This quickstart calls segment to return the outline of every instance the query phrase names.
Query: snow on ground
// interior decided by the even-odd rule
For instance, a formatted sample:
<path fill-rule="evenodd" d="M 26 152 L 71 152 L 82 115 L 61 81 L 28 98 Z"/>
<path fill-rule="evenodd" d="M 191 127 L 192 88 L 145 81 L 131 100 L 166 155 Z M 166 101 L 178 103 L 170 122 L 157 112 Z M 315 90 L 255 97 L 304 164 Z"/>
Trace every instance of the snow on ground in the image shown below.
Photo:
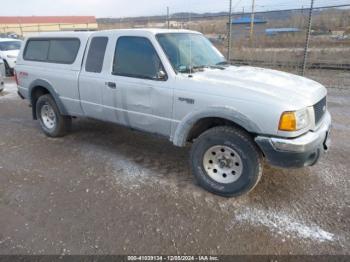
<path fill-rule="evenodd" d="M 237 226 L 244 226 L 248 224 L 254 227 L 264 227 L 274 234 L 283 236 L 283 242 L 287 239 L 298 239 L 309 240 L 319 242 L 333 242 L 336 238 L 333 233 L 328 232 L 317 225 L 304 219 L 302 216 L 297 218 L 292 213 L 287 210 L 280 211 L 271 209 L 265 210 L 253 206 L 248 207 L 238 204 L 232 220 L 230 224 L 225 230 L 230 231 Z M 111 171 L 118 184 L 133 189 L 139 188 L 143 185 L 152 185 L 159 184 L 159 177 L 154 175 L 154 169 L 145 167 L 145 164 L 140 165 L 134 161 L 123 156 L 122 154 L 118 155 L 114 153 L 103 151 L 97 146 L 92 150 L 88 150 L 84 152 L 85 156 L 89 159 L 98 157 L 103 158 L 106 168 Z M 215 203 L 216 201 L 213 196 L 206 197 Z M 164 181 L 168 181 L 168 185 L 173 182 L 163 179 Z M 171 190 L 167 193 L 176 193 Z M 176 186 L 172 189 L 177 191 Z M 228 203 L 229 207 L 233 202 Z"/>
<path fill-rule="evenodd" d="M 238 205 L 230 225 L 225 229 L 229 231 L 236 226 L 244 226 L 248 224 L 255 227 L 264 227 L 274 234 L 283 236 L 283 242 L 287 239 L 294 239 L 309 240 L 317 242 L 332 242 L 336 240 L 336 238 L 334 234 L 323 229 L 316 224 L 305 219 L 301 216 L 295 217 L 292 212 L 288 212 L 288 210 L 279 211 L 270 209 L 266 210 L 255 207 L 246 207 Z M 121 184 L 132 189 L 134 189 L 146 184 L 155 184 L 159 182 L 159 177 L 155 176 L 153 168 L 148 168 L 135 162 L 130 159 L 123 157 L 123 155 L 116 156 L 115 153 L 112 155 L 105 151 L 103 153 L 95 147 L 92 151 L 94 156 L 104 157 L 106 167 L 112 172 L 118 184 Z M 176 192 L 168 192 L 172 194 Z M 175 186 L 174 190 L 177 191 Z"/>
<path fill-rule="evenodd" d="M 309 225 L 305 221 L 299 220 L 288 214 L 276 211 L 270 210 L 262 210 L 255 208 L 245 208 L 240 211 L 235 212 L 235 217 L 231 224 L 229 229 L 233 227 L 236 223 L 248 223 L 254 226 L 264 226 L 268 228 L 271 232 L 284 236 L 287 238 L 296 238 L 307 239 L 320 242 L 329 241 L 333 241 L 335 237 L 333 234 L 324 230 L 317 225 L 313 224 Z"/>
<path fill-rule="evenodd" d="M 0 101 L 4 100 L 13 99 L 17 98 L 18 97 L 17 90 L 17 85 L 14 83 L 9 83 L 5 82 L 4 88 L 2 92 L 0 92 Z"/>

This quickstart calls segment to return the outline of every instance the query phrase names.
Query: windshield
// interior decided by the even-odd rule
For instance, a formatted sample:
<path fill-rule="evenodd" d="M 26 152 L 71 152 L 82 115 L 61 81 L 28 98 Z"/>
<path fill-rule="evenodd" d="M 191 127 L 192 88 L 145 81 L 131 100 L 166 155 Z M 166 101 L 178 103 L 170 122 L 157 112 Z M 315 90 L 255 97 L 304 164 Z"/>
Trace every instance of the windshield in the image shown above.
<path fill-rule="evenodd" d="M 167 33 L 165 34 L 158 34 L 157 37 L 158 41 L 162 47 L 173 67 L 176 71 L 182 73 L 202 68 L 209 67 L 216 67 L 220 66 L 227 64 L 227 63 L 223 55 L 214 47 L 210 41 L 201 34 L 187 33 Z"/>
<path fill-rule="evenodd" d="M 19 41 L 8 41 L 4 42 L 0 42 L 0 51 L 6 51 L 19 50 L 21 47 L 21 42 Z"/>

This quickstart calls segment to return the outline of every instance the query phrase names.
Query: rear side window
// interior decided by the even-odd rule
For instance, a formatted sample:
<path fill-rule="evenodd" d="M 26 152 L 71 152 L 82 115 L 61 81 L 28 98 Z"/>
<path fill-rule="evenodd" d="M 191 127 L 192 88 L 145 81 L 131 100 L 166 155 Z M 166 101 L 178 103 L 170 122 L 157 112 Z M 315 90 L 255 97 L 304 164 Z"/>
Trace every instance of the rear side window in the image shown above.
<path fill-rule="evenodd" d="M 27 44 L 24 56 L 24 59 L 27 60 L 42 61 L 46 61 L 49 48 L 49 41 L 47 40 L 30 40 Z"/>
<path fill-rule="evenodd" d="M 80 41 L 77 39 L 34 39 L 28 41 L 25 49 L 24 56 L 24 60 L 36 61 L 54 63 L 68 64 L 72 64 L 75 60 L 80 47 Z"/>
<path fill-rule="evenodd" d="M 73 39 L 59 39 L 55 40 L 50 40 L 50 46 L 48 56 L 48 61 L 51 62 L 68 64 L 72 64 L 74 62 L 78 52 L 80 45 L 80 44 L 79 40 Z"/>
<path fill-rule="evenodd" d="M 91 41 L 91 42 L 86 62 L 85 71 L 88 72 L 97 73 L 101 73 L 102 71 L 103 63 L 107 45 L 108 41 L 108 37 L 94 37 Z"/>

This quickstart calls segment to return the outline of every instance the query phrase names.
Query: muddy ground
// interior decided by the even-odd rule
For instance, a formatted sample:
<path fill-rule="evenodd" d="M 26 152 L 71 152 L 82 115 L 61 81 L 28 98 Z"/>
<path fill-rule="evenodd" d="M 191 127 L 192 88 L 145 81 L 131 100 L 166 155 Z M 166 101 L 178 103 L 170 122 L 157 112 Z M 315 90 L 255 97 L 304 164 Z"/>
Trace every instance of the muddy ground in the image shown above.
<path fill-rule="evenodd" d="M 333 146 L 328 155 L 315 167 L 296 170 L 283 170 L 266 166 L 262 181 L 252 193 L 243 197 L 227 199 L 210 194 L 197 186 L 190 173 L 188 163 L 188 149 L 175 148 L 169 141 L 113 125 L 86 119 L 75 120 L 72 134 L 60 139 L 49 139 L 41 132 L 38 123 L 31 119 L 31 112 L 26 103 L 16 96 L 14 82 L 7 81 L 4 93 L 0 97 L 0 254 L 203 254 L 350 254 L 350 89 L 329 89 L 329 105 L 334 121 L 332 134 Z"/>

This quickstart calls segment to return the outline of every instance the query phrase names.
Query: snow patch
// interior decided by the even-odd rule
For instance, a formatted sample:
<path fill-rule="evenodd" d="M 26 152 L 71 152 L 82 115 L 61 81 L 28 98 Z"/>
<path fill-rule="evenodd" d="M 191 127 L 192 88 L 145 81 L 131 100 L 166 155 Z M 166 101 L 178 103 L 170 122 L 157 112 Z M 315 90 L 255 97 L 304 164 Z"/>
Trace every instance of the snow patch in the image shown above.
<path fill-rule="evenodd" d="M 4 88 L 2 92 L 0 92 L 0 100 L 4 100 L 15 99 L 18 97 L 17 92 L 17 85 L 13 83 L 4 83 L 6 84 L 2 87 Z"/>
<path fill-rule="evenodd" d="M 237 222 L 247 222 L 255 226 L 265 226 L 271 231 L 277 234 L 285 236 L 288 238 L 296 238 L 309 239 L 321 242 L 330 241 L 334 241 L 334 234 L 328 232 L 316 225 L 308 225 L 303 221 L 299 221 L 289 215 L 282 213 L 252 208 L 246 208 L 241 211 L 235 212 L 235 218 L 231 225 L 229 229 L 234 227 Z"/>
<path fill-rule="evenodd" d="M 152 177 L 152 173 L 151 171 L 144 168 L 135 162 L 128 159 L 119 159 L 108 162 L 111 167 L 114 176 L 117 180 L 121 180 L 124 182 L 128 183 L 131 187 L 136 187 L 141 185 L 139 184 L 144 184 L 148 178 Z"/>
<path fill-rule="evenodd" d="M 145 168 L 140 165 L 134 161 L 126 157 L 119 153 L 115 152 L 112 153 L 99 147 L 94 146 L 93 148 L 89 148 L 89 150 L 84 150 L 83 154 L 87 157 L 88 161 L 92 159 L 99 159 L 103 160 L 105 164 L 105 168 L 109 170 L 116 181 L 131 188 L 137 188 L 146 183 L 146 182 L 152 175 L 152 171 Z"/>

